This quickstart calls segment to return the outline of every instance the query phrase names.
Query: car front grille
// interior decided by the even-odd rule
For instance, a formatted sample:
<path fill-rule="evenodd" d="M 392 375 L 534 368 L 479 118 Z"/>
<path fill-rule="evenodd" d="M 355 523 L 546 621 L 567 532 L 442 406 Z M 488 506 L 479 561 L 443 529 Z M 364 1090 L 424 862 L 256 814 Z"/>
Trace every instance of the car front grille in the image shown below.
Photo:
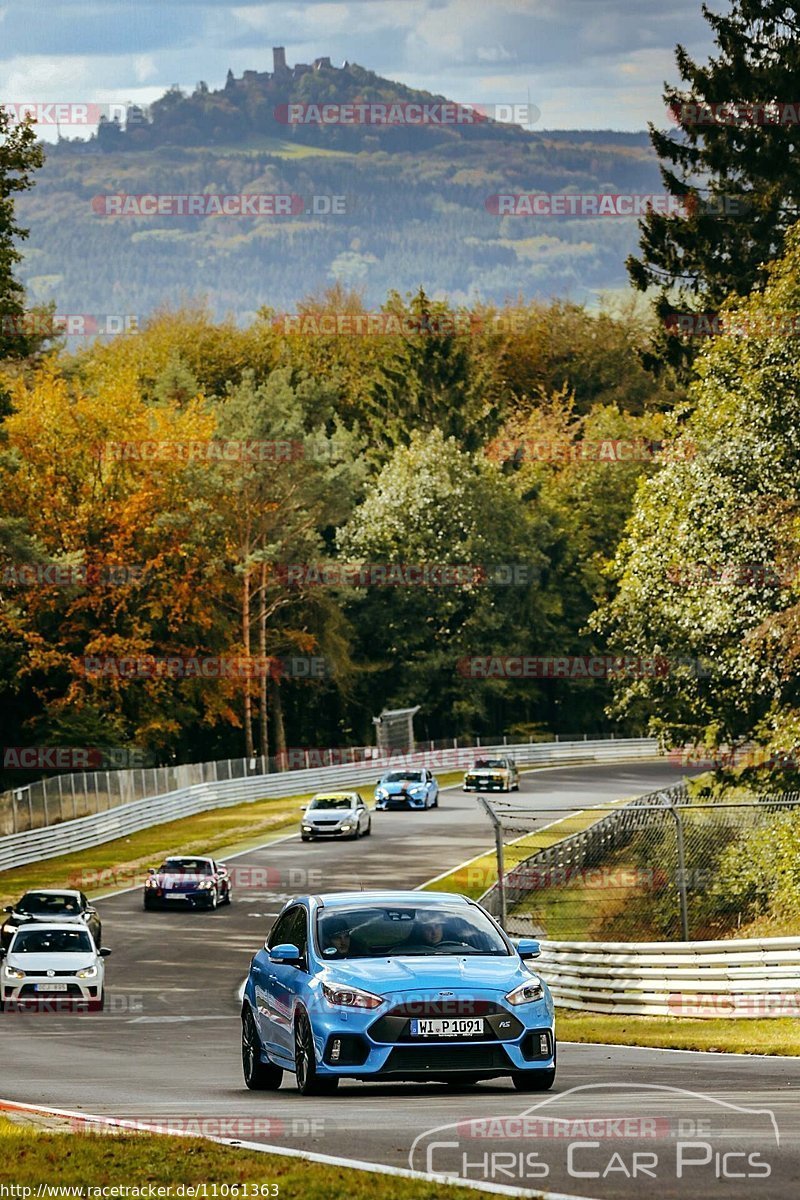
<path fill-rule="evenodd" d="M 24 984 L 20 989 L 18 994 L 19 998 L 42 999 L 49 997 L 47 991 L 36 991 L 34 984 Z M 65 991 L 54 992 L 49 994 L 51 999 L 75 997 L 81 998 L 83 994 L 81 988 L 76 984 L 66 984 L 67 990 Z"/>
<path fill-rule="evenodd" d="M 511 1070 L 510 1060 L 502 1047 L 483 1045 L 455 1046 L 406 1046 L 393 1048 L 380 1074 L 402 1074 L 407 1072 L 413 1074 L 494 1071 Z"/>
<path fill-rule="evenodd" d="M 410 1022 L 414 1018 L 429 1018 L 478 1017 L 484 1020 L 484 1034 L 453 1039 L 462 1046 L 497 1041 L 513 1041 L 522 1034 L 524 1026 L 516 1017 L 500 1004 L 486 1000 L 456 998 L 451 1000 L 410 1003 L 396 1007 L 376 1020 L 368 1031 L 373 1040 L 383 1043 L 401 1043 L 415 1045 L 436 1041 L 436 1037 L 412 1035 Z"/>

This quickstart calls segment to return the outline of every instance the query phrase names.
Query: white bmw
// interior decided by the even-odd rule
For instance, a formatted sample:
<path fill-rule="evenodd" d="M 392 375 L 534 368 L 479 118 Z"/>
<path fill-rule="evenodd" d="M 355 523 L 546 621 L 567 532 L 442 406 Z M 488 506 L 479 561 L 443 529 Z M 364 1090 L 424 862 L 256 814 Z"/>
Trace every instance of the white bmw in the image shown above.
<path fill-rule="evenodd" d="M 97 1011 L 104 1007 L 104 959 L 112 951 L 96 946 L 88 929 L 65 923 L 45 925 L 38 923 L 20 927 L 15 933 L 8 949 L 0 949 L 0 1009 L 37 1007 L 67 1011 L 77 1009 Z"/>

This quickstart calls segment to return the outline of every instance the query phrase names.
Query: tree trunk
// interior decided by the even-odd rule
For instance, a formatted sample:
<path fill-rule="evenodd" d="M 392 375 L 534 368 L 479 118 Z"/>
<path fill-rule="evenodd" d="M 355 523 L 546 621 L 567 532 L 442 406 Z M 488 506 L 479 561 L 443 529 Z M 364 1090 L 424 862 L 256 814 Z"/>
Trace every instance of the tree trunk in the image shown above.
<path fill-rule="evenodd" d="M 243 644 L 246 661 L 251 659 L 251 638 L 250 587 L 251 577 L 249 567 L 243 574 L 242 623 Z M 248 670 L 245 674 L 244 685 L 244 711 L 246 755 L 249 760 L 254 756 L 254 750 L 252 720 L 252 704 L 251 683 Z"/>
<path fill-rule="evenodd" d="M 259 676 L 260 694 L 260 752 L 263 757 L 265 771 L 269 771 L 268 720 L 268 689 L 269 675 L 266 668 L 267 659 L 266 642 L 266 594 L 267 566 L 266 562 L 262 562 L 261 567 L 259 602 L 259 650 L 261 661 L 261 672 Z"/>
<path fill-rule="evenodd" d="M 281 770 L 285 769 L 287 760 L 286 751 L 286 740 L 280 683 L 279 679 L 272 679 L 271 685 L 274 739 L 276 757 Z"/>

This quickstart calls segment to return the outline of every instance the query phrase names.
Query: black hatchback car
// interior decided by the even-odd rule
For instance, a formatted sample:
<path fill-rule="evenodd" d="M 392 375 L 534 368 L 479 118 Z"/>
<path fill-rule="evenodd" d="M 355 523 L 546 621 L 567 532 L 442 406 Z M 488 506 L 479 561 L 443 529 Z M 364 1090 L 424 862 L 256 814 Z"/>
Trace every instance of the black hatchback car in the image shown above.
<path fill-rule="evenodd" d="M 7 949 L 16 930 L 22 925 L 36 922 L 50 924 L 75 923 L 87 927 L 96 946 L 100 947 L 102 929 L 100 917 L 85 895 L 77 890 L 38 889 L 26 892 L 15 904 L 4 908 L 8 915 L 0 930 L 0 946 Z"/>

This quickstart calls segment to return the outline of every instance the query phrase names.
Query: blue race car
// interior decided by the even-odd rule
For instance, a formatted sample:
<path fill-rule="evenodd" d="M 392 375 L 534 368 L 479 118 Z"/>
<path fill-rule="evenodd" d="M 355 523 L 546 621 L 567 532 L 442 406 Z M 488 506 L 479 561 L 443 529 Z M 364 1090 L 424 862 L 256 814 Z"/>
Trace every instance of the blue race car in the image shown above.
<path fill-rule="evenodd" d="M 437 1080 L 467 1084 L 508 1074 L 519 1091 L 542 1091 L 552 1087 L 556 1069 L 554 1010 L 549 988 L 526 964 L 539 953 L 539 943 L 526 938 L 513 945 L 492 918 L 474 901 L 455 894 L 375 891 L 297 897 L 287 903 L 276 920 L 263 949 L 252 958 L 242 1005 L 242 1053 L 245 1083 L 251 1090 L 277 1090 L 285 1070 L 294 1073 L 302 1095 L 332 1093 L 342 1078 L 378 1081 Z"/>
<path fill-rule="evenodd" d="M 394 770 L 385 773 L 378 782 L 375 792 L 376 810 L 410 809 L 425 809 L 431 807 L 438 807 L 439 788 L 437 780 L 429 770 L 420 769 Z"/>

